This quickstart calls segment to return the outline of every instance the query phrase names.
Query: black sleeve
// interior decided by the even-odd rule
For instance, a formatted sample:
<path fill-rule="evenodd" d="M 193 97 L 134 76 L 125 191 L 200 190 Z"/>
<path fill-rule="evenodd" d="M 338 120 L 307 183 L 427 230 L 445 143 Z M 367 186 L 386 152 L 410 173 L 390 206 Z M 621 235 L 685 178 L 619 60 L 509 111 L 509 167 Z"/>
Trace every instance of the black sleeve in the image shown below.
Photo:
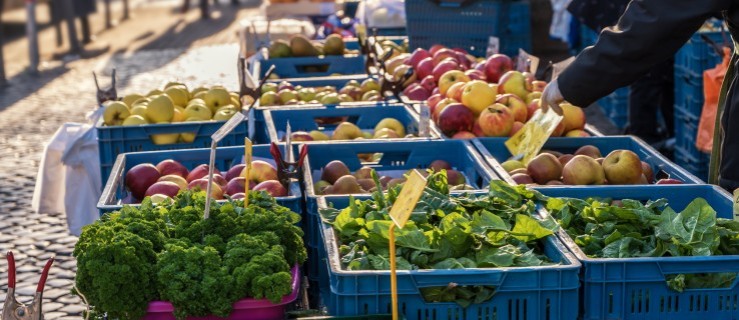
<path fill-rule="evenodd" d="M 647 72 L 652 66 L 669 58 L 700 28 L 706 19 L 717 13 L 728 9 L 731 5 L 732 0 L 632 0 L 616 26 L 603 30 L 596 44 L 580 53 L 572 64 L 560 74 L 557 82 L 564 99 L 577 106 L 586 107 L 600 98 L 612 92 L 616 89 L 630 84 Z"/>

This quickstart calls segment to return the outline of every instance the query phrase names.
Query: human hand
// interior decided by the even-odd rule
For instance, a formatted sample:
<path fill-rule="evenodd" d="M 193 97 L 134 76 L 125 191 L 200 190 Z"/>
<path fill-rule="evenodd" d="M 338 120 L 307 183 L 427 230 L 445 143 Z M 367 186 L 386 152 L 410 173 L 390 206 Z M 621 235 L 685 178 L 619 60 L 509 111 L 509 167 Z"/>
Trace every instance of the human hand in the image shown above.
<path fill-rule="evenodd" d="M 550 106 L 554 112 L 562 116 L 563 111 L 559 104 L 564 101 L 564 99 L 558 87 L 558 84 L 556 80 L 554 80 L 547 85 L 542 93 L 540 103 L 540 107 L 544 113 L 549 110 Z"/>

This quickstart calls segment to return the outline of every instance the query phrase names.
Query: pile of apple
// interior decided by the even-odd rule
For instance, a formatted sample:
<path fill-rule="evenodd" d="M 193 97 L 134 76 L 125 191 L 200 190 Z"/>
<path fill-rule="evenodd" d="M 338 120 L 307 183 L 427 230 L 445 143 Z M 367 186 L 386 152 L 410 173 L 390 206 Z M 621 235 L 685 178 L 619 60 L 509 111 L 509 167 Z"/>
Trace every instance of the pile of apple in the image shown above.
<path fill-rule="evenodd" d="M 315 104 L 334 105 L 344 102 L 367 101 L 381 101 L 380 86 L 377 80 L 369 78 L 360 83 L 356 80 L 352 80 L 339 90 L 335 87 L 331 86 L 327 86 L 314 88 L 310 87 L 294 86 L 287 81 L 283 81 L 279 84 L 273 83 L 266 83 L 261 86 L 260 106 L 298 105 L 309 104 Z"/>
<path fill-rule="evenodd" d="M 612 185 L 657 184 L 681 184 L 681 181 L 674 179 L 661 179 L 655 182 L 654 172 L 651 165 L 641 160 L 637 154 L 629 150 L 614 150 L 604 158 L 597 147 L 590 145 L 585 145 L 576 150 L 575 154 L 564 154 L 554 151 L 544 151 L 531 160 L 527 166 L 516 160 L 509 160 L 503 163 L 502 167 L 508 172 L 516 183 L 530 185 L 601 185 L 608 184 Z"/>
<path fill-rule="evenodd" d="M 241 110 L 241 103 L 238 93 L 230 92 L 222 86 L 215 86 L 210 88 L 200 87 L 190 91 L 183 83 L 170 82 L 161 90 L 153 90 L 144 95 L 138 94 L 129 94 L 119 101 L 111 101 L 104 104 L 103 123 L 107 126 L 133 126 L 151 124 L 159 124 L 200 121 L 225 121 Z M 154 134 L 152 138 L 155 144 L 171 144 L 179 141 L 190 143 L 195 139 L 195 133 Z"/>
<path fill-rule="evenodd" d="M 535 79 L 532 73 L 514 71 L 512 58 L 502 54 L 496 54 L 487 59 L 478 60 L 461 49 L 450 49 L 436 44 L 429 50 L 419 48 L 409 55 L 402 55 L 388 62 L 388 70 L 398 73 L 412 67 L 415 73 L 413 81 L 405 88 L 404 93 L 411 100 L 427 101 L 433 120 L 446 136 L 463 139 L 478 137 L 505 137 L 514 135 L 532 116 L 539 107 L 541 93 L 547 83 Z M 552 135 L 572 137 L 590 136 L 583 130 L 586 122 L 584 111 L 568 103 L 562 103 L 564 119 Z"/>
<path fill-rule="evenodd" d="M 349 169 L 344 163 L 335 159 L 322 168 L 320 180 L 314 183 L 314 193 L 317 195 L 339 195 L 369 193 L 376 191 L 376 185 L 372 177 L 374 171 L 376 170 L 367 166 L 362 167 L 353 173 Z M 452 190 L 466 190 L 473 188 L 470 186 L 466 185 L 466 180 L 464 176 L 461 172 L 454 170 L 448 162 L 441 160 L 432 161 L 427 169 L 434 171 L 446 170 L 448 182 Z M 385 189 L 398 185 L 402 185 L 406 181 L 406 177 L 392 178 L 384 175 L 379 177 L 380 185 Z M 428 175 L 428 171 L 421 171 L 422 174 Z"/>
<path fill-rule="evenodd" d="M 148 163 L 139 164 L 130 169 L 125 176 L 125 185 L 135 200 L 139 201 L 148 196 L 153 196 L 174 198 L 181 191 L 191 189 L 207 190 L 209 168 L 207 164 L 201 164 L 190 170 L 177 161 L 170 159 L 162 161 L 155 165 Z M 247 181 L 251 190 L 264 191 L 275 197 L 283 197 L 289 195 L 286 189 L 278 180 L 277 169 L 268 162 L 260 160 L 254 160 L 248 177 L 246 177 L 245 164 L 237 164 L 228 169 L 224 177 L 218 169 L 214 168 L 213 184 L 211 190 L 211 197 L 218 200 L 223 199 L 225 194 L 234 199 L 243 198 Z"/>
<path fill-rule="evenodd" d="M 316 141 L 339 140 L 376 139 L 386 139 L 415 137 L 413 134 L 407 134 L 404 125 L 399 120 L 392 118 L 384 118 L 377 124 L 372 132 L 366 131 L 362 131 L 356 124 L 346 121 L 339 123 L 330 135 L 318 130 L 313 130 L 309 132 L 301 131 L 292 132 L 291 136 L 291 141 Z"/>

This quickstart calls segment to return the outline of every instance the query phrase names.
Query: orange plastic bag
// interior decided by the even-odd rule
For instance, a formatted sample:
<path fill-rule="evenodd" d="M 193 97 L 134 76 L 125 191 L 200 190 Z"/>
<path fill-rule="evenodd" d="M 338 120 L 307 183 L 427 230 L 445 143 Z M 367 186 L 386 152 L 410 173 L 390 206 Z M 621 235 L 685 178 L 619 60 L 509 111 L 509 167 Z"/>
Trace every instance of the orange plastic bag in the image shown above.
<path fill-rule="evenodd" d="M 698 150 L 708 153 L 712 152 L 715 124 L 720 92 L 724 78 L 730 62 L 731 54 L 731 49 L 724 47 L 723 50 L 724 55 L 722 63 L 718 65 L 713 69 L 706 70 L 703 74 L 704 94 L 704 105 L 701 114 L 696 140 L 696 146 Z"/>

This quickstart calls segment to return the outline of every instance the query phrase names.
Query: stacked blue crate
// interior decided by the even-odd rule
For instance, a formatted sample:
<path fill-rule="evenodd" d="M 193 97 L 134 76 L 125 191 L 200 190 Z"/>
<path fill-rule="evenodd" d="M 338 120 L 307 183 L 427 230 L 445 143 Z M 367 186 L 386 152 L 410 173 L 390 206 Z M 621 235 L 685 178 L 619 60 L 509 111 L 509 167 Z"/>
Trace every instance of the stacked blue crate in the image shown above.
<path fill-rule="evenodd" d="M 707 37 L 719 45 L 724 44 L 724 34 L 719 31 L 714 32 L 701 32 L 694 34 L 691 38 L 678 52 L 675 57 L 675 135 L 676 139 L 675 162 L 703 180 L 707 180 L 710 156 L 696 148 L 696 140 L 697 130 L 704 102 L 703 85 L 703 72 L 714 67 L 721 62 L 722 58 L 711 45 L 706 42 L 700 35 Z"/>

